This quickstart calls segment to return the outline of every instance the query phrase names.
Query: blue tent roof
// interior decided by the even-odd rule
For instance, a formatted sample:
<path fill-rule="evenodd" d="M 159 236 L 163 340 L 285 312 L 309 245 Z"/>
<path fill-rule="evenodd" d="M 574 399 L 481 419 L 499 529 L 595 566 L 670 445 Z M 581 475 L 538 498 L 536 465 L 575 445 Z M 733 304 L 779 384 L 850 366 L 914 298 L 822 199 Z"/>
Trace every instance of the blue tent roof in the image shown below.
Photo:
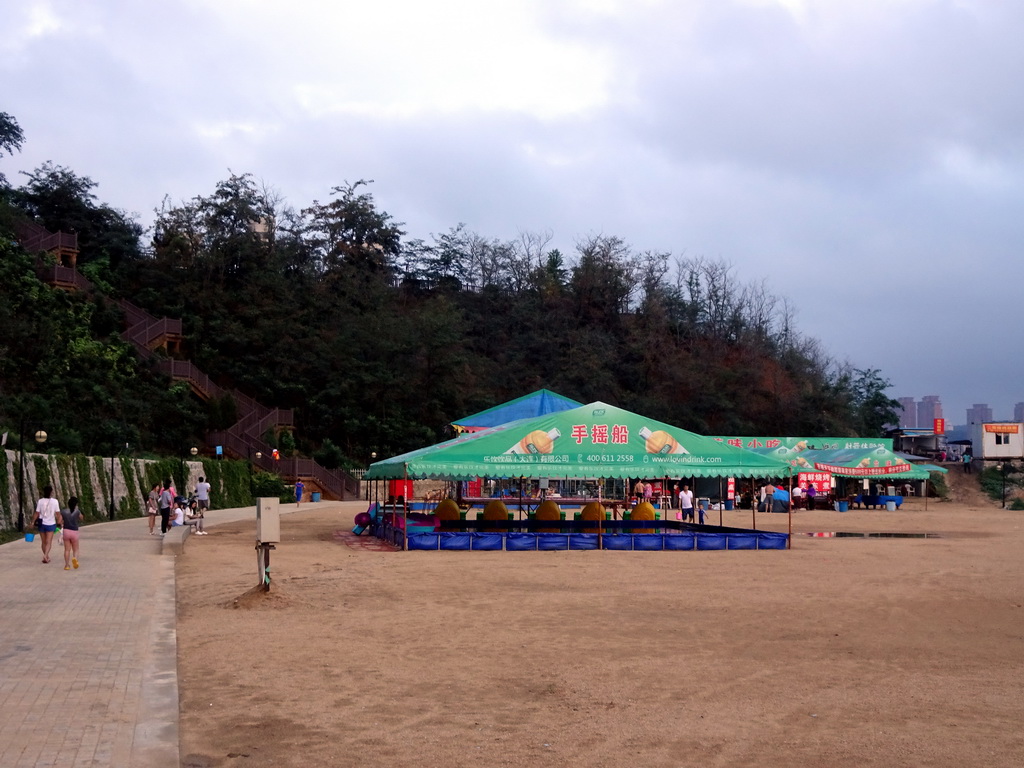
<path fill-rule="evenodd" d="M 458 431 L 475 431 L 505 424 L 520 419 L 541 416 L 582 406 L 579 402 L 546 389 L 543 389 L 455 421 L 451 424 Z"/>

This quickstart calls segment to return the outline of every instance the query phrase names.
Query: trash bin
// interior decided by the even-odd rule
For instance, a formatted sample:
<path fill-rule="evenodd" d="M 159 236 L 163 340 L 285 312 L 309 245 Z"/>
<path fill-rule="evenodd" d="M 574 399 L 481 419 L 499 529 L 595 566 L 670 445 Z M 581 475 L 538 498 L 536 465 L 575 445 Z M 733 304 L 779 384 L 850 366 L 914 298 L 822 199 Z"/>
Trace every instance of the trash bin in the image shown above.
<path fill-rule="evenodd" d="M 896 511 L 896 503 L 893 501 L 887 501 L 886 504 L 886 510 L 892 512 Z"/>
<path fill-rule="evenodd" d="M 727 511 L 732 511 L 734 508 L 734 500 L 726 499 L 724 509 Z"/>
<path fill-rule="evenodd" d="M 321 500 L 321 493 L 319 492 L 312 492 L 311 495 L 311 501 L 314 502 L 320 502 Z"/>
<path fill-rule="evenodd" d="M 839 501 L 837 504 L 837 511 L 842 512 L 847 512 L 849 509 L 849 501 Z"/>

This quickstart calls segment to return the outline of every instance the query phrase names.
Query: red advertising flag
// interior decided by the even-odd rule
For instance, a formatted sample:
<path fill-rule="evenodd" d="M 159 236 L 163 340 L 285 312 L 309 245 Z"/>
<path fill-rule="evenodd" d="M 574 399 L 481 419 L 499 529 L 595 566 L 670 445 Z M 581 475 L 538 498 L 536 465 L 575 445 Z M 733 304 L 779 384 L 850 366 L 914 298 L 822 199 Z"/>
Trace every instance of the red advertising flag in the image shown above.
<path fill-rule="evenodd" d="M 933 433 L 936 435 L 940 435 L 945 434 L 945 418 L 935 418 L 933 425 Z"/>

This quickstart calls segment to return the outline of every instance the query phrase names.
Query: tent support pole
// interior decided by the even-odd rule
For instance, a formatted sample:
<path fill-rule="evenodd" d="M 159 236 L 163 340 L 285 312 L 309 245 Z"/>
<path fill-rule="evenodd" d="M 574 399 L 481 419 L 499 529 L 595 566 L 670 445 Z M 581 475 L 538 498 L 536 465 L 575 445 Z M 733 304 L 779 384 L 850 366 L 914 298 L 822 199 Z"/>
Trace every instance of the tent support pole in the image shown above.
<path fill-rule="evenodd" d="M 408 509 L 404 502 L 403 505 L 403 551 L 408 551 Z M 408 476 L 407 463 L 403 469 L 404 481 L 403 488 L 407 488 Z M 405 501 L 403 497 L 403 502 Z"/>
<path fill-rule="evenodd" d="M 669 520 L 669 514 L 665 507 L 665 500 L 667 496 L 671 501 L 672 497 L 668 495 L 669 481 L 669 477 L 667 474 L 662 480 L 662 496 L 659 500 L 663 502 L 658 505 L 662 510 L 662 522 Z M 670 500 L 669 505 L 669 509 L 672 509 L 672 503 Z"/>
<path fill-rule="evenodd" d="M 723 478 L 719 477 L 719 519 L 719 526 L 722 527 L 723 525 L 723 511 L 724 505 L 723 490 L 722 479 Z"/>
<path fill-rule="evenodd" d="M 751 479 L 752 501 L 752 529 L 756 531 L 756 520 L 757 502 L 758 504 L 756 489 L 753 476 Z"/>
<path fill-rule="evenodd" d="M 521 476 L 519 479 L 519 495 L 518 508 L 520 522 L 522 519 L 523 509 L 523 505 L 524 477 Z"/>
<path fill-rule="evenodd" d="M 789 479 L 789 488 L 790 500 L 788 506 L 788 530 L 787 549 L 791 549 L 792 537 L 792 495 L 793 485 L 792 470 L 790 470 Z"/>

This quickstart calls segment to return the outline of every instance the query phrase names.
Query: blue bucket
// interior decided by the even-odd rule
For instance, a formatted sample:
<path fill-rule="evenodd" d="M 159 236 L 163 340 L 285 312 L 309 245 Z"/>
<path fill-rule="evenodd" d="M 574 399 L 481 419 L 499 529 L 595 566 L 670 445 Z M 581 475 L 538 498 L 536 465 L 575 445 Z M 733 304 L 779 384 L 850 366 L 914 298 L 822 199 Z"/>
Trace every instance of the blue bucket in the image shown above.
<path fill-rule="evenodd" d="M 25 541 L 28 542 L 32 542 L 34 541 L 35 533 L 33 532 L 26 532 L 25 535 Z"/>
<path fill-rule="evenodd" d="M 725 507 L 724 507 L 726 511 L 730 511 L 734 509 L 734 500 L 727 500 L 729 499 L 725 500 Z"/>
<path fill-rule="evenodd" d="M 838 501 L 838 512 L 847 512 L 849 509 L 849 502 L 845 501 Z"/>

